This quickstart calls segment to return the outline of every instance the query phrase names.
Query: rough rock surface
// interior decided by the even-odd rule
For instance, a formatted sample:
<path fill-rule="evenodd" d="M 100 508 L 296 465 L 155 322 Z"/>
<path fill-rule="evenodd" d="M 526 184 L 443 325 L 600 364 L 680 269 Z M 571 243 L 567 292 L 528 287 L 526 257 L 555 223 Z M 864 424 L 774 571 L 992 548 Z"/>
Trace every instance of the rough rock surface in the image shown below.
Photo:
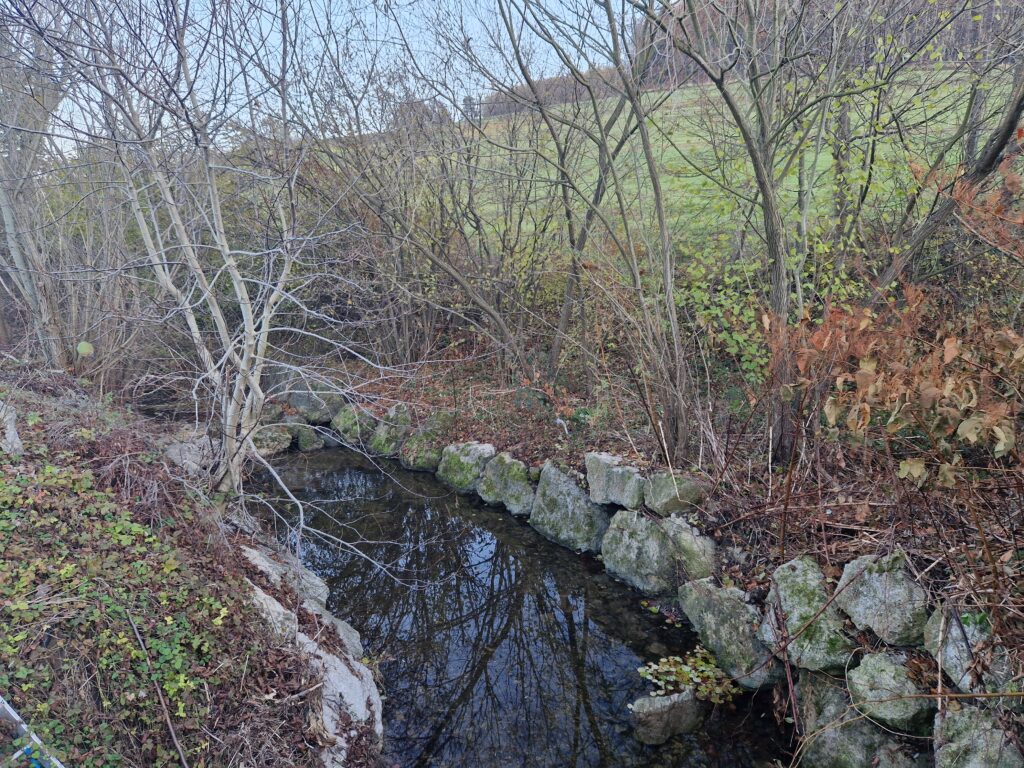
<path fill-rule="evenodd" d="M 322 686 L 319 690 L 319 707 L 315 698 L 310 704 L 322 722 L 323 731 L 334 738 L 334 743 L 324 747 L 321 752 L 321 758 L 326 768 L 344 768 L 349 765 L 347 758 L 350 745 L 360 737 L 358 728 L 372 729 L 373 740 L 378 748 L 383 738 L 382 703 L 370 670 L 360 662 L 351 658 L 342 659 L 322 647 L 301 631 L 297 635 L 298 646 L 310 656 L 312 668 L 322 676 Z"/>
<path fill-rule="evenodd" d="M 823 574 L 812 558 L 803 555 L 777 567 L 772 577 L 772 586 L 766 601 L 767 619 L 761 624 L 760 637 L 765 644 L 776 651 L 789 639 L 786 649 L 791 662 L 800 667 L 812 670 L 840 670 L 846 666 L 853 646 L 843 633 L 843 622 L 833 602 L 826 606 L 829 597 Z M 785 634 L 779 624 L 777 616 L 780 609 L 784 618 Z"/>
<path fill-rule="evenodd" d="M 507 452 L 501 452 L 488 462 L 477 484 L 476 490 L 483 501 L 489 504 L 502 504 L 513 516 L 529 516 L 532 508 L 535 494 L 534 486 L 530 479 L 527 466 Z"/>
<path fill-rule="evenodd" d="M 951 708 L 936 717 L 934 729 L 935 761 L 936 768 L 1024 768 L 1024 756 L 1000 725 L 992 713 L 976 707 L 965 706 L 957 711 Z"/>
<path fill-rule="evenodd" d="M 608 453 L 587 453 L 585 459 L 588 486 L 591 500 L 599 504 L 612 504 L 631 509 L 638 509 L 643 503 L 644 480 L 638 468 L 621 465 L 622 458 Z"/>
<path fill-rule="evenodd" d="M 310 600 L 304 600 L 303 606 L 318 617 L 323 623 L 333 626 L 349 654 L 356 659 L 362 659 L 365 654 L 359 633 L 347 622 L 331 614 L 323 604 Z"/>
<path fill-rule="evenodd" d="M 397 456 L 402 443 L 411 431 L 411 416 L 407 407 L 403 404 L 397 404 L 388 409 L 385 415 L 377 424 L 369 440 L 368 445 L 369 451 L 378 456 L 389 457 Z"/>
<path fill-rule="evenodd" d="M 330 424 L 335 413 L 344 406 L 344 398 L 335 392 L 318 391 L 300 380 L 290 383 L 287 391 L 284 395 L 284 402 L 289 406 L 308 424 L 316 426 L 325 426 Z"/>
<path fill-rule="evenodd" d="M 448 411 L 438 411 L 433 414 L 403 442 L 399 451 L 399 460 L 403 467 L 411 470 L 436 472 L 440 463 L 444 446 L 443 441 L 443 433 L 454 423 L 455 417 L 453 413 Z"/>
<path fill-rule="evenodd" d="M 988 621 L 983 617 L 970 614 L 958 615 L 951 611 L 940 608 L 934 612 L 927 622 L 924 631 L 924 646 L 941 666 L 942 670 L 959 689 L 967 691 L 972 689 L 970 670 L 974 663 L 973 649 L 991 638 L 991 632 Z"/>
<path fill-rule="evenodd" d="M 631 706 L 635 737 L 643 743 L 653 745 L 662 744 L 674 736 L 690 733 L 697 729 L 705 718 L 707 707 L 706 703 L 696 699 L 693 690 L 689 689 L 666 696 L 647 696 L 637 700 Z"/>
<path fill-rule="evenodd" d="M 859 629 L 870 629 L 884 642 L 895 645 L 914 645 L 920 643 L 928 616 L 926 592 L 906 570 L 906 557 L 902 551 L 886 556 L 865 555 L 847 564 L 837 588 L 836 603 L 852 620 Z"/>
<path fill-rule="evenodd" d="M 490 444 L 474 442 L 449 445 L 443 449 L 436 476 L 454 490 L 465 493 L 473 491 L 487 464 L 495 456 L 495 448 Z"/>
<path fill-rule="evenodd" d="M 548 539 L 578 551 L 600 552 L 602 539 L 609 525 L 609 516 L 604 508 L 594 503 L 572 478 L 556 468 L 551 462 L 546 462 L 542 470 L 529 521 L 532 526 Z"/>
<path fill-rule="evenodd" d="M 602 560 L 610 573 L 647 594 L 656 595 L 670 591 L 686 580 L 706 578 L 713 573 L 715 549 L 713 541 L 703 536 L 683 521 L 676 518 L 654 519 L 642 512 L 627 509 L 617 512 L 613 517 L 601 545 Z"/>
<path fill-rule="evenodd" d="M 297 414 L 284 417 L 286 428 L 292 436 L 295 445 L 301 453 L 322 449 L 325 444 L 323 437 L 317 429 L 306 422 L 303 416 Z"/>
<path fill-rule="evenodd" d="M 254 600 L 275 629 L 285 637 L 293 636 L 299 648 L 309 656 L 311 671 L 322 678 L 322 683 L 310 697 L 310 732 L 323 734 L 321 760 L 326 768 L 346 768 L 350 747 L 358 741 L 361 748 L 379 752 L 383 737 L 382 702 L 371 672 L 361 661 L 362 647 L 358 633 L 347 623 L 331 615 L 325 607 L 329 587 L 323 580 L 283 553 L 275 552 L 273 557 L 266 549 L 242 546 L 241 551 L 245 558 L 275 586 L 290 584 L 305 608 L 334 626 L 345 650 L 339 654 L 322 646 L 298 628 L 296 613 L 285 609 L 279 601 L 253 585 Z"/>
<path fill-rule="evenodd" d="M 282 425 L 264 425 L 255 427 L 252 434 L 252 442 L 258 454 L 265 459 L 282 453 L 290 448 L 293 438 L 288 428 Z"/>
<path fill-rule="evenodd" d="M 329 588 L 326 582 L 288 556 L 281 553 L 274 553 L 285 562 L 273 558 L 265 550 L 242 545 L 241 552 L 245 558 L 268 578 L 274 586 L 279 586 L 283 583 L 289 586 L 302 596 L 321 604 L 326 603 L 329 593 Z"/>
<path fill-rule="evenodd" d="M 188 475 L 200 475 L 209 471 L 215 462 L 216 451 L 211 439 L 205 434 L 190 433 L 186 435 L 179 435 L 174 441 L 167 444 L 164 450 L 164 454 L 169 461 L 183 469 Z"/>
<path fill-rule="evenodd" d="M 350 447 L 357 448 L 361 447 L 369 440 L 376 428 L 376 420 L 373 415 L 362 406 L 355 404 L 350 404 L 342 407 L 331 421 L 331 427 L 339 436 L 344 444 Z"/>
<path fill-rule="evenodd" d="M 757 636 L 757 626 L 761 616 L 756 609 L 745 602 L 743 593 L 734 587 L 718 588 L 709 578 L 685 583 L 678 591 L 682 610 L 696 630 L 703 645 L 712 652 L 720 668 L 736 680 L 737 684 L 749 690 L 754 690 L 778 681 L 780 673 L 777 663 Z"/>
<path fill-rule="evenodd" d="M 657 472 L 646 479 L 644 486 L 644 504 L 653 511 L 664 516 L 677 512 L 688 511 L 700 503 L 704 496 L 704 488 L 698 481 L 681 473 Z"/>
<path fill-rule="evenodd" d="M 851 705 L 842 681 L 819 673 L 801 671 L 797 688 L 797 696 L 804 739 L 801 749 L 801 765 L 816 768 L 913 768 L 914 762 L 895 741 L 888 738 L 884 732 L 862 717 Z"/>
<path fill-rule="evenodd" d="M 911 680 L 902 658 L 892 654 L 877 653 L 866 655 L 857 668 L 850 671 L 847 680 L 851 696 L 858 709 L 873 720 L 901 733 L 922 736 L 928 735 L 932 727 L 936 707 L 933 699 L 918 697 L 923 693 Z"/>
<path fill-rule="evenodd" d="M 253 592 L 253 601 L 275 634 L 282 640 L 291 642 L 295 640 L 298 630 L 298 620 L 296 614 L 282 606 L 278 600 L 271 596 L 254 584 L 246 580 Z"/>
<path fill-rule="evenodd" d="M 18 457 L 24 452 L 24 447 L 17 429 L 15 408 L 0 400 L 0 453 L 5 453 L 11 456 Z"/>
<path fill-rule="evenodd" d="M 659 523 L 641 512 L 629 510 L 621 510 L 614 515 L 602 541 L 601 552 L 604 564 L 609 573 L 647 594 L 654 595 L 668 592 L 676 581 L 676 552 L 673 542 Z"/>
<path fill-rule="evenodd" d="M 975 611 L 958 613 L 948 608 L 941 607 L 932 614 L 924 628 L 924 645 L 956 687 L 965 692 L 1021 692 L 1022 681 L 1015 679 L 1014 666 L 1005 647 L 994 645 L 991 626 L 987 615 Z M 988 706 L 1000 706 L 1018 711 L 1024 708 L 1024 697 L 1013 696 L 1002 698 L 986 698 L 983 702 Z"/>
<path fill-rule="evenodd" d="M 711 538 L 703 535 L 695 528 L 678 517 L 664 518 L 661 524 L 670 539 L 683 570 L 685 579 L 689 580 L 704 579 L 714 574 L 716 562 L 716 545 Z"/>

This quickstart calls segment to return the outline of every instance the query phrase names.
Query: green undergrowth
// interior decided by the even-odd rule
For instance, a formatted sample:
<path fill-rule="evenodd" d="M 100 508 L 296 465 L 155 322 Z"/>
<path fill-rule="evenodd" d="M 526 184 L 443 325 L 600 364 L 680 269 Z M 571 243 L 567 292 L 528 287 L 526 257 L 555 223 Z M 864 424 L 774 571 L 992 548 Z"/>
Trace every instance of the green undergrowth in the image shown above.
<path fill-rule="evenodd" d="M 29 439 L 26 457 L 0 468 L 0 690 L 64 764 L 84 768 L 181 765 L 176 739 L 190 766 L 301 765 L 309 761 L 300 700 L 281 704 L 280 700 L 304 689 L 303 667 L 293 650 L 275 647 L 247 599 L 242 579 L 229 570 L 230 560 L 206 543 L 198 502 L 168 494 L 168 514 L 157 522 L 136 519 L 131 498 L 121 489 L 99 487 L 86 457 L 67 450 L 51 455 L 46 443 Z"/>

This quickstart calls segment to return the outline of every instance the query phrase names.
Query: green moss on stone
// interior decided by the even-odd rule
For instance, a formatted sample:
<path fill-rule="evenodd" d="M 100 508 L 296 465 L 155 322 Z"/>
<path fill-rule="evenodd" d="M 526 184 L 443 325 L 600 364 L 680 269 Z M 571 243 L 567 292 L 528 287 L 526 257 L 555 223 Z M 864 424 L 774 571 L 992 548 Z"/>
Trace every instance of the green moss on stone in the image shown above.
<path fill-rule="evenodd" d="M 372 434 L 376 425 L 376 419 L 362 407 L 354 404 L 350 404 L 342 408 L 334 418 L 331 423 L 332 428 L 337 432 L 343 442 L 354 447 L 361 446 Z"/>
<path fill-rule="evenodd" d="M 457 491 L 466 492 L 473 490 L 484 469 L 485 465 L 494 455 L 494 447 L 487 444 L 475 443 L 464 443 L 447 446 L 443 451 L 437 472 L 438 478 Z"/>

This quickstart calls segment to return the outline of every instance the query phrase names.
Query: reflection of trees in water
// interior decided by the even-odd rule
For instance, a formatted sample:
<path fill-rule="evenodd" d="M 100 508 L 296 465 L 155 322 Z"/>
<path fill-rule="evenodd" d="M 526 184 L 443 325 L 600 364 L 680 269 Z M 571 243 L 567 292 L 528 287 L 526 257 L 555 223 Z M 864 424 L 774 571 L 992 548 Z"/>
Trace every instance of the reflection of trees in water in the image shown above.
<path fill-rule="evenodd" d="M 334 537 L 357 541 L 369 560 L 310 536 L 304 545 L 304 556 L 332 585 L 332 610 L 356 623 L 371 651 L 383 657 L 388 753 L 403 766 L 535 766 L 654 765 L 654 751 L 637 743 L 629 733 L 627 704 L 644 688 L 634 670 L 643 661 L 623 643 L 628 633 L 642 630 L 633 600 L 616 595 L 620 588 L 599 589 L 601 579 L 588 577 L 578 568 L 557 567 L 549 548 L 516 521 L 489 513 L 485 528 L 479 513 L 453 495 L 438 499 L 439 487 L 401 474 L 402 487 L 376 470 L 309 467 L 301 475 L 301 497 L 325 499 L 311 525 Z M 666 765 L 693 765 L 688 756 L 676 754 Z M 389 572 L 370 565 L 371 560 L 389 565 Z"/>

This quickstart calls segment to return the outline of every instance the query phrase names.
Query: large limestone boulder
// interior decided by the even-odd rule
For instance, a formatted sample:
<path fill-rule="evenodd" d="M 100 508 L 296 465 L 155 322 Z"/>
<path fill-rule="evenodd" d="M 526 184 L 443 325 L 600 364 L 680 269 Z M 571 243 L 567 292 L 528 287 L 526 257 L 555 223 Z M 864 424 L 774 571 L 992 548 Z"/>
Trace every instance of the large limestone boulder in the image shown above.
<path fill-rule="evenodd" d="M 436 472 L 440 463 L 444 444 L 444 434 L 455 421 L 455 414 L 449 411 L 436 411 L 415 431 L 406 438 L 399 450 L 399 460 L 403 467 L 410 470 Z"/>
<path fill-rule="evenodd" d="M 298 631 L 298 620 L 295 613 L 287 609 L 276 599 L 246 579 L 246 582 L 252 590 L 253 601 L 259 612 L 267 622 L 275 636 L 284 641 L 294 642 Z"/>
<path fill-rule="evenodd" d="M 923 634 L 925 647 L 956 687 L 964 691 L 972 691 L 971 671 L 975 661 L 974 650 L 991 640 L 991 628 L 986 616 L 967 613 L 961 615 L 941 607 L 932 614 L 927 622 Z"/>
<path fill-rule="evenodd" d="M 926 737 L 931 732 L 936 705 L 933 699 L 922 697 L 923 692 L 911 681 L 903 658 L 891 654 L 878 653 L 866 655 L 857 668 L 850 671 L 847 678 L 850 694 L 858 709 L 873 720 L 901 733 Z"/>
<path fill-rule="evenodd" d="M 282 399 L 305 423 L 315 426 L 326 426 L 330 424 L 335 414 L 345 405 L 343 397 L 336 392 L 323 391 L 315 385 L 310 385 L 300 380 L 291 383 L 285 391 Z"/>
<path fill-rule="evenodd" d="M 703 645 L 712 652 L 720 668 L 745 689 L 754 690 L 773 683 L 780 679 L 780 671 L 777 664 L 757 635 L 760 614 L 755 608 L 745 602 L 743 592 L 733 587 L 724 588 L 715 586 L 711 578 L 686 583 L 678 590 L 682 610 L 695 629 Z"/>
<path fill-rule="evenodd" d="M 477 492 L 483 501 L 489 504 L 502 504 L 513 516 L 529 516 L 532 508 L 535 494 L 534 486 L 530 479 L 528 467 L 522 462 L 517 460 L 509 453 L 501 452 L 488 462 L 477 484 Z"/>
<path fill-rule="evenodd" d="M 478 481 L 482 474 L 486 465 L 495 456 L 495 449 L 492 445 L 478 442 L 470 442 L 450 445 L 444 448 L 437 472 L 437 477 L 454 490 L 464 493 L 474 490 Z"/>
<path fill-rule="evenodd" d="M 691 687 L 680 692 L 666 696 L 648 696 L 635 701 L 631 706 L 634 733 L 637 739 L 643 743 L 653 745 L 662 744 L 672 737 L 693 732 L 702 724 L 708 710 L 707 703 L 697 700 Z"/>
<path fill-rule="evenodd" d="M 648 477 L 644 486 L 644 504 L 653 511 L 664 516 L 679 512 L 686 512 L 698 505 L 704 499 L 704 488 L 696 479 L 683 474 L 664 471 L 655 473 Z"/>
<path fill-rule="evenodd" d="M 286 451 L 290 448 L 293 438 L 287 427 L 283 425 L 262 425 L 254 428 L 252 435 L 252 442 L 259 456 L 267 458 L 277 455 Z"/>
<path fill-rule="evenodd" d="M 884 642 L 895 645 L 915 645 L 920 643 L 928 616 L 926 592 L 906 570 L 906 557 L 902 551 L 886 556 L 868 555 L 858 558 L 847 565 L 837 588 L 835 603 L 851 618 L 859 630 L 870 629 Z"/>
<path fill-rule="evenodd" d="M 674 518 L 654 519 L 640 511 L 622 510 L 614 515 L 602 542 L 601 554 L 605 566 L 610 573 L 647 594 L 656 595 L 671 591 L 682 580 L 707 578 L 713 572 L 715 549 L 713 541 L 701 535 L 684 521 Z"/>
<path fill-rule="evenodd" d="M 573 479 L 556 468 L 551 462 L 546 462 L 542 470 L 529 520 L 530 525 L 547 538 L 557 543 L 578 551 L 600 552 L 602 539 L 609 525 L 609 515 L 603 507 L 594 503 Z"/>
<path fill-rule="evenodd" d="M 801 765 L 816 768 L 913 768 L 915 763 L 894 740 L 888 738 L 885 733 L 860 715 L 852 705 L 841 680 L 805 670 L 801 672 L 797 689 L 797 697 L 804 740 L 800 748 Z"/>
<path fill-rule="evenodd" d="M 202 475 L 212 470 L 217 461 L 217 450 L 212 440 L 208 435 L 192 431 L 178 434 L 174 440 L 166 445 L 164 452 L 165 457 L 172 463 L 178 466 L 188 475 Z"/>
<path fill-rule="evenodd" d="M 384 417 L 377 424 L 368 442 L 369 451 L 375 455 L 385 457 L 394 457 L 398 455 L 402 443 L 411 431 L 411 415 L 407 406 L 400 403 L 389 408 Z"/>
<path fill-rule="evenodd" d="M 309 425 L 302 416 L 296 414 L 283 417 L 284 426 L 292 436 L 294 445 L 301 452 L 307 452 L 322 449 L 325 444 L 322 434 L 314 427 Z"/>
<path fill-rule="evenodd" d="M 321 686 L 311 701 L 312 732 L 321 731 L 331 737 L 331 741 L 321 750 L 321 760 L 326 768 L 345 768 L 350 765 L 349 750 L 358 741 L 369 744 L 374 751 L 379 751 L 383 737 L 382 702 L 369 669 L 358 660 L 348 656 L 342 658 L 319 645 L 302 631 L 297 633 L 297 645 L 309 656 L 311 669 L 321 677 Z M 359 731 L 366 732 L 369 738 L 361 735 Z"/>
<path fill-rule="evenodd" d="M 591 500 L 599 504 L 612 504 L 631 509 L 638 509 L 643 503 L 644 479 L 637 467 L 621 466 L 622 458 L 608 453 L 587 453 L 585 459 L 588 486 Z"/>
<path fill-rule="evenodd" d="M 256 548 L 243 545 L 240 549 L 247 561 L 267 578 L 273 586 L 278 587 L 284 584 L 294 590 L 301 598 L 310 600 L 322 606 L 326 603 L 329 595 L 329 588 L 326 582 L 304 566 L 292 555 L 277 550 L 272 554 L 262 547 Z"/>
<path fill-rule="evenodd" d="M 935 763 L 936 768 L 1024 768 L 1024 756 L 990 711 L 970 706 L 954 709 L 952 704 L 948 710 L 936 717 L 934 729 Z"/>
<path fill-rule="evenodd" d="M 704 579 L 714 574 L 716 562 L 716 545 L 710 537 L 702 535 L 698 530 L 680 518 L 672 516 L 663 520 L 661 525 L 671 540 L 685 579 L 691 580 Z"/>
<path fill-rule="evenodd" d="M 369 440 L 376 428 L 376 418 L 364 407 L 354 403 L 342 407 L 331 421 L 331 427 L 337 433 L 344 444 L 353 448 L 360 448 Z"/>
<path fill-rule="evenodd" d="M 828 603 L 829 597 L 824 576 L 814 560 L 802 555 L 778 567 L 772 577 L 772 586 L 766 601 L 767 619 L 761 624 L 760 635 L 763 642 L 779 654 L 784 646 L 791 662 L 800 667 L 812 670 L 841 670 L 847 665 L 853 646 L 843 632 L 843 621 L 833 603 Z M 783 618 L 781 627 L 778 615 L 780 610 Z"/>
<path fill-rule="evenodd" d="M 948 606 L 941 607 L 932 614 L 924 628 L 924 645 L 956 687 L 965 692 L 988 693 L 1019 693 L 1022 689 L 1022 681 L 1016 678 L 1013 662 L 1006 648 L 995 643 L 989 619 L 983 612 L 975 611 L 956 612 Z M 985 698 L 985 705 L 1000 706 L 1020 711 L 1024 706 L 1024 697 L 1018 696 Z"/>
<path fill-rule="evenodd" d="M 16 458 L 22 455 L 24 451 L 24 446 L 17 429 L 15 408 L 0 400 L 0 454 L 5 454 Z"/>
<path fill-rule="evenodd" d="M 623 509 L 614 515 L 602 541 L 601 552 L 605 568 L 613 575 L 647 594 L 655 595 L 667 592 L 672 588 L 676 580 L 676 565 L 675 548 L 669 536 L 658 523 L 640 512 Z"/>

